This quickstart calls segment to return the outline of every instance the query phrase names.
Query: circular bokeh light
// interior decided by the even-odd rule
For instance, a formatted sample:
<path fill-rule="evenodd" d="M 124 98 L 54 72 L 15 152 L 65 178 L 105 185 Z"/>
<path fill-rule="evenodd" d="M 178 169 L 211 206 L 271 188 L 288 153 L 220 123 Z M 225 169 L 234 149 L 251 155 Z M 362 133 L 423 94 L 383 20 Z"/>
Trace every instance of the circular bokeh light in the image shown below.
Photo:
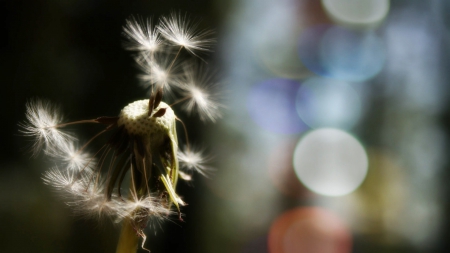
<path fill-rule="evenodd" d="M 294 32 L 288 36 L 276 36 L 271 39 L 267 41 L 261 42 L 258 48 L 258 54 L 263 65 L 274 74 L 280 77 L 284 78 L 295 79 L 299 79 L 304 78 L 313 74 L 302 63 L 296 53 L 297 49 L 297 37 Z"/>
<path fill-rule="evenodd" d="M 362 145 L 351 135 L 341 130 L 330 128 L 321 128 L 310 132 L 303 137 L 299 142 L 294 152 L 293 164 L 296 174 L 306 187 L 319 194 L 329 196 L 341 196 L 350 193 L 359 187 L 366 176 L 368 168 L 368 160 L 367 155 Z"/>
<path fill-rule="evenodd" d="M 299 57 L 303 64 L 311 71 L 318 75 L 324 76 L 328 76 L 328 72 L 323 64 L 319 54 L 320 50 L 320 42 L 322 37 L 328 29 L 333 26 L 329 25 L 322 24 L 318 25 L 312 26 L 306 29 L 300 34 L 298 51 Z"/>
<path fill-rule="evenodd" d="M 339 218 L 332 213 L 323 209 L 322 208 L 298 208 L 288 211 L 277 218 L 270 228 L 268 242 L 269 253 L 297 253 L 301 252 L 310 253 L 351 253 L 352 241 L 350 233 L 348 229 Z"/>
<path fill-rule="evenodd" d="M 340 81 L 336 80 L 318 77 L 314 77 L 309 79 L 303 83 L 298 92 L 296 102 L 297 111 L 301 119 L 309 126 L 313 128 L 328 127 L 332 127 L 344 129 L 351 129 L 357 122 L 361 115 L 361 102 L 357 93 L 349 84 L 344 81 Z"/>
<path fill-rule="evenodd" d="M 322 0 L 322 4 L 327 13 L 336 23 L 353 27 L 367 28 L 376 26 L 382 22 L 386 17 L 389 10 L 389 0 Z"/>
<path fill-rule="evenodd" d="M 286 79 L 270 79 L 254 86 L 250 91 L 247 103 L 248 110 L 251 117 L 258 125 L 267 130 L 277 133 L 292 134 L 301 132 L 307 128 L 298 115 L 295 108 L 295 102 L 297 90 L 299 89 L 300 85 L 297 81 Z"/>
<path fill-rule="evenodd" d="M 333 27 L 326 30 L 321 39 L 320 44 L 320 59 L 322 64 L 329 76 L 337 79 L 349 81 L 365 81 L 377 75 L 381 70 L 385 62 L 385 51 L 384 46 L 380 38 L 374 32 L 359 32 L 351 31 L 341 27 Z"/>

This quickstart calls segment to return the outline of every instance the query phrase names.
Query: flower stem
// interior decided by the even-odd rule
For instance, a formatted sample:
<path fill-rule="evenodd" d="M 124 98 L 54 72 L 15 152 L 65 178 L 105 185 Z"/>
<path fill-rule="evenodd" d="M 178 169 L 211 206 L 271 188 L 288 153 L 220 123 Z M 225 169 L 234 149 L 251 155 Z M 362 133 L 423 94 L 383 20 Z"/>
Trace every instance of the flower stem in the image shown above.
<path fill-rule="evenodd" d="M 138 247 L 139 237 L 133 227 L 130 220 L 126 219 L 123 222 L 120 236 L 116 251 L 116 253 L 136 253 Z"/>

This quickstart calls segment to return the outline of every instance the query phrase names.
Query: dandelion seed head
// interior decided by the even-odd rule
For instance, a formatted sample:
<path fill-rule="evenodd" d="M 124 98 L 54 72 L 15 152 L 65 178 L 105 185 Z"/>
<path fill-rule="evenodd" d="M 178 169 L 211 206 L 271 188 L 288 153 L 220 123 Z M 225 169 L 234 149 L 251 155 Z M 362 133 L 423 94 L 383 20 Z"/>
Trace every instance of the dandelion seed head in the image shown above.
<path fill-rule="evenodd" d="M 175 123 L 175 115 L 173 111 L 170 106 L 163 102 L 160 103 L 158 107 L 153 111 L 156 112 L 160 109 L 165 108 L 165 114 L 160 117 L 149 117 L 149 100 L 147 99 L 132 102 L 124 108 L 121 112 L 119 117 L 118 125 L 121 126 L 123 125 L 129 134 L 133 135 L 144 136 L 162 136 L 170 131 L 173 127 Z"/>

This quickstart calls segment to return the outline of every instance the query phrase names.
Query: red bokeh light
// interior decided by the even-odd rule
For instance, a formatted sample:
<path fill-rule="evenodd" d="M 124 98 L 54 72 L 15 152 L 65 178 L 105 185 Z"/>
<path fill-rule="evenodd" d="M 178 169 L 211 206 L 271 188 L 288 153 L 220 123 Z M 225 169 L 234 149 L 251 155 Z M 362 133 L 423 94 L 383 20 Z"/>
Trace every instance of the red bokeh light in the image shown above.
<path fill-rule="evenodd" d="M 313 207 L 308 207 L 304 208 L 297 208 L 286 212 L 276 219 L 269 232 L 268 241 L 268 245 L 269 253 L 350 253 L 352 246 L 352 240 L 350 232 L 341 219 L 329 211 L 321 208 Z"/>

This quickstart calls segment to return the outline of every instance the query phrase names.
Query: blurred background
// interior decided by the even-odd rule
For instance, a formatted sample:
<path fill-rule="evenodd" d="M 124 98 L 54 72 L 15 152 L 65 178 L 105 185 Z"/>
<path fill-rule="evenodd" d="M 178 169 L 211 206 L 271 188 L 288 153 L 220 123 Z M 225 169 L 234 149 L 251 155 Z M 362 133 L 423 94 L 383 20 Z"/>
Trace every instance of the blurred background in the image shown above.
<path fill-rule="evenodd" d="M 192 184 L 179 183 L 178 190 L 189 205 L 183 208 L 185 222 L 175 220 L 147 230 L 147 247 L 153 252 L 275 253 L 449 252 L 450 248 L 449 200 L 450 194 L 449 151 L 450 110 L 448 86 L 450 62 L 450 2 L 445 0 L 228 0 L 139 0 L 127 1 L 81 0 L 50 1 L 0 0 L 1 17 L 0 68 L 3 90 L 0 101 L 3 115 L 0 160 L 0 252 L 114 252 L 120 227 L 109 222 L 78 218 L 42 181 L 41 174 L 53 164 L 43 156 L 30 158 L 28 139 L 20 135 L 17 124 L 25 119 L 25 103 L 32 98 L 44 98 L 60 105 L 67 120 L 89 119 L 103 115 L 116 116 L 126 104 L 147 97 L 136 76 L 139 72 L 130 54 L 123 49 L 122 28 L 130 14 L 156 18 L 174 11 L 187 12 L 200 21 L 200 28 L 214 28 L 218 42 L 212 54 L 203 58 L 220 73 L 225 116 L 215 124 L 202 123 L 197 119 L 181 114 L 188 126 L 190 139 L 204 146 L 213 159 L 211 165 L 214 169 L 209 178 L 195 177 Z M 84 141 L 98 131 L 98 127 L 75 128 Z"/>

